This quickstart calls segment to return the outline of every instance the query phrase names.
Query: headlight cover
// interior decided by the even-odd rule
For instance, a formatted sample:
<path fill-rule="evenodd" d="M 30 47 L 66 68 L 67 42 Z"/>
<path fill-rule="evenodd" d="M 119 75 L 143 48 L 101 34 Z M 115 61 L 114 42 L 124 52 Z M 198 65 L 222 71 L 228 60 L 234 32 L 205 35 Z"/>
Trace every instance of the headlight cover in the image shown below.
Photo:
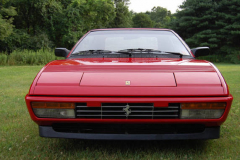
<path fill-rule="evenodd" d="M 33 109 L 33 111 L 36 116 L 40 118 L 75 118 L 75 104 L 73 103 L 65 103 L 47 102 L 32 102 L 31 105 Z"/>
<path fill-rule="evenodd" d="M 36 116 L 42 118 L 75 118 L 75 113 L 73 109 L 46 109 L 38 108 L 34 108 L 33 110 Z"/>

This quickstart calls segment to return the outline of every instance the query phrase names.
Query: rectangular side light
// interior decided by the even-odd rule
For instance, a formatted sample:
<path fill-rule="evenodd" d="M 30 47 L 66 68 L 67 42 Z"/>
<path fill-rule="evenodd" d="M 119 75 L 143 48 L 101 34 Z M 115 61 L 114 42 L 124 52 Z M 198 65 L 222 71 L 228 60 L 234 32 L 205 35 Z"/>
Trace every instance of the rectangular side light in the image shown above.
<path fill-rule="evenodd" d="M 223 102 L 214 103 L 211 102 L 207 103 L 182 103 L 181 106 L 181 113 L 180 118 L 183 119 L 215 119 L 220 118 L 223 114 L 226 107 L 226 103 L 221 103 Z"/>
<path fill-rule="evenodd" d="M 65 103 L 47 102 L 32 102 L 31 105 L 33 109 L 33 111 L 37 117 L 42 118 L 75 118 L 75 113 L 74 108 L 75 110 L 75 104 L 73 103 Z"/>

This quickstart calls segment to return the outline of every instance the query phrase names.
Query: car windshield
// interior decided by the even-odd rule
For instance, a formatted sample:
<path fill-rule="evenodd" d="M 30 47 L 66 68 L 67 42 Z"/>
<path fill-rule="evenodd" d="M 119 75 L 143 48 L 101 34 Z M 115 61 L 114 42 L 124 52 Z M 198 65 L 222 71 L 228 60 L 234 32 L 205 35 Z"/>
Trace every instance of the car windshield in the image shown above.
<path fill-rule="evenodd" d="M 184 45 L 175 34 L 170 31 L 159 31 L 153 30 L 155 31 L 148 30 L 150 31 L 132 30 L 112 30 L 110 31 L 94 31 L 89 33 L 78 45 L 75 49 L 72 54 L 76 54 L 80 52 L 93 51 L 116 52 L 125 50 L 129 51 L 138 50 L 143 50 L 152 51 L 152 50 L 164 52 L 170 52 L 179 53 L 183 55 L 190 55 L 188 51 Z"/>

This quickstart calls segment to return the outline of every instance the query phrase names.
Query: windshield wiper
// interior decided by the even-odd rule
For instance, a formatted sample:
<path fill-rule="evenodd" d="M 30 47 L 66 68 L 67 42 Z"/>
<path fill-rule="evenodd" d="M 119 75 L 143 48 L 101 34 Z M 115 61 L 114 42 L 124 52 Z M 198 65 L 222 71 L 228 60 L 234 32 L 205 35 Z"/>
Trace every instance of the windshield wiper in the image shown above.
<path fill-rule="evenodd" d="M 114 53 L 112 51 L 108 50 L 85 50 L 83 51 L 79 51 L 75 53 L 71 54 L 74 55 L 78 55 L 91 54 L 89 55 L 96 54 L 107 54 Z"/>
<path fill-rule="evenodd" d="M 130 56 L 128 57 L 132 57 L 132 54 L 137 54 L 135 53 L 140 54 L 170 54 L 179 55 L 181 59 L 183 55 L 183 54 L 176 52 L 169 52 L 157 50 L 151 49 L 135 48 L 137 49 L 127 49 L 116 51 L 118 52 L 107 50 L 89 50 L 79 51 L 75 53 L 74 53 L 70 56 L 80 55 L 84 55 L 88 54 L 86 55 L 102 54 L 126 54 Z"/>
<path fill-rule="evenodd" d="M 179 55 L 181 59 L 183 55 L 182 53 L 174 52 L 163 52 L 165 53 L 174 54 L 175 55 Z"/>
<path fill-rule="evenodd" d="M 126 49 L 117 51 L 117 53 L 128 54 L 129 54 L 131 57 L 133 53 L 138 53 L 143 54 L 141 53 L 146 54 L 166 54 L 166 53 L 170 54 L 179 55 L 181 59 L 183 55 L 183 54 L 176 52 L 169 52 L 157 50 L 151 49 L 135 48 L 137 49 Z"/>
<path fill-rule="evenodd" d="M 133 53 L 151 53 L 152 51 L 152 49 L 145 49 L 141 48 L 138 48 L 134 49 L 126 49 L 117 51 L 116 53 L 127 54 L 131 57 Z"/>
<path fill-rule="evenodd" d="M 117 53 L 121 53 L 125 54 L 130 53 L 128 54 L 135 53 L 149 53 L 154 49 L 145 49 L 141 48 L 137 48 L 135 49 L 126 49 L 117 51 Z"/>

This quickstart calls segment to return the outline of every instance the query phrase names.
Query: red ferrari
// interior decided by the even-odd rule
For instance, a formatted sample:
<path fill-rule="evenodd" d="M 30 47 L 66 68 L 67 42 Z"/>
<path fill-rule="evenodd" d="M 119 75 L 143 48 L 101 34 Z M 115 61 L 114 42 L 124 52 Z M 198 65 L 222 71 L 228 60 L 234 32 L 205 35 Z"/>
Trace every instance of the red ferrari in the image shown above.
<path fill-rule="evenodd" d="M 128 28 L 124 29 L 101 29 L 91 30 L 81 38 L 71 51 L 64 48 L 55 48 L 55 55 L 65 57 L 65 60 L 58 60 L 48 63 L 36 76 L 25 99 L 32 120 L 38 124 L 40 137 L 87 139 L 108 140 L 167 140 L 190 139 L 215 139 L 220 137 L 220 126 L 227 118 L 233 98 L 223 77 L 217 68 L 210 62 L 203 60 L 198 60 L 194 58 L 209 54 L 209 47 L 201 47 L 190 49 L 187 45 L 174 31 L 167 29 L 141 29 Z"/>

